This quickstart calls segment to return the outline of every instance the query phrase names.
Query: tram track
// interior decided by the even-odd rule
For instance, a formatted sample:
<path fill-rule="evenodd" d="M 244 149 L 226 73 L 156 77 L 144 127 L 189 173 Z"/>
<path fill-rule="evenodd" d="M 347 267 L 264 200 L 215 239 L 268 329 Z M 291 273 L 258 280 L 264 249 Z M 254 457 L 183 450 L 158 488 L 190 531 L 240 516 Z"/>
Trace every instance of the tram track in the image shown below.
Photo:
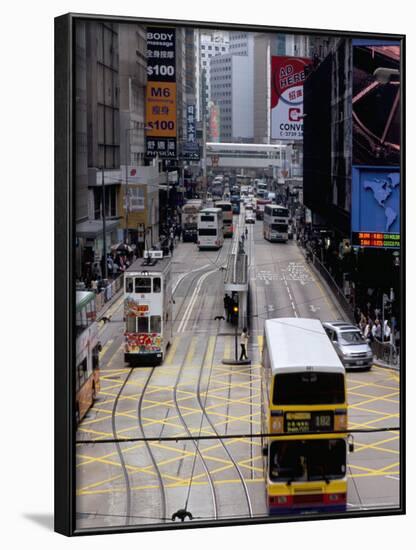
<path fill-rule="evenodd" d="M 231 453 L 225 444 L 210 418 L 206 410 L 206 403 L 202 403 L 201 390 L 202 373 L 204 369 L 205 355 L 204 360 L 201 364 L 201 367 L 199 373 L 197 385 L 197 399 L 202 412 L 215 435 L 216 435 L 221 446 L 231 462 L 241 483 L 247 504 L 249 515 L 249 517 L 253 517 L 253 513 L 251 501 L 247 485 L 237 463 L 234 459 Z M 214 350 L 215 350 L 218 337 L 216 334 L 214 344 Z M 205 401 L 207 401 L 207 397 L 209 388 L 209 384 L 206 390 L 206 397 Z M 212 365 L 211 363 L 210 369 L 212 369 Z"/>
<path fill-rule="evenodd" d="M 159 468 L 155 457 L 150 444 L 146 439 L 145 429 L 144 428 L 142 416 L 142 407 L 144 398 L 147 388 L 154 373 L 157 367 L 152 367 L 143 387 L 138 403 L 137 408 L 137 412 L 138 422 L 146 448 L 157 476 L 160 491 L 161 499 L 160 505 L 161 509 L 160 518 L 162 522 L 166 522 L 167 515 L 166 494 L 161 472 Z"/>
<path fill-rule="evenodd" d="M 113 436 L 116 441 L 115 445 L 117 450 L 124 479 L 126 488 L 126 507 L 125 517 L 126 519 L 125 524 L 127 527 L 130 523 L 131 511 L 131 489 L 130 480 L 120 443 L 116 440 L 118 439 L 117 435 L 116 420 L 117 408 L 120 397 L 130 378 L 134 368 L 130 368 L 123 383 L 118 392 L 113 404 L 111 420 Z"/>
<path fill-rule="evenodd" d="M 198 455 L 206 475 L 207 480 L 210 488 L 214 513 L 214 518 L 218 520 L 218 501 L 214 482 L 208 466 L 199 448 L 198 441 L 192 440 L 194 446 L 197 454 Z M 173 390 L 173 397 L 176 409 L 180 420 L 188 436 L 192 437 L 192 434 L 184 418 L 178 401 L 177 394 L 178 386 L 182 376 L 187 357 L 185 356 L 181 364 Z M 201 363 L 201 371 L 205 361 L 206 351 Z M 191 482 L 192 484 L 192 477 Z"/>

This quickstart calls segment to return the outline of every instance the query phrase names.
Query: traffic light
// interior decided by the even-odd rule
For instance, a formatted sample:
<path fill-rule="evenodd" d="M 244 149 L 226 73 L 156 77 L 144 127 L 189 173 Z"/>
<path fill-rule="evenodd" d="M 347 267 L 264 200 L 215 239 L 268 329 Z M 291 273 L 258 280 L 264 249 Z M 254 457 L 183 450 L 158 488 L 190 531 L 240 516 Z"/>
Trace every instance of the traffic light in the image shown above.
<path fill-rule="evenodd" d="M 234 313 L 238 313 L 239 310 L 238 306 L 234 305 L 236 306 L 233 306 L 233 311 Z"/>

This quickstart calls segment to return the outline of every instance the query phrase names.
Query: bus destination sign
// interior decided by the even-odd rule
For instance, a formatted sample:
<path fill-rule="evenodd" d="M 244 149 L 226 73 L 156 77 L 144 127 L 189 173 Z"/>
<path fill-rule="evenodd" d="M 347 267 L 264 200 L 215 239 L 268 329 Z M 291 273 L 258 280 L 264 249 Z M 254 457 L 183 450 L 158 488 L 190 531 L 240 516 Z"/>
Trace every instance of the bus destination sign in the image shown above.
<path fill-rule="evenodd" d="M 287 412 L 285 415 L 284 431 L 287 433 L 297 433 L 320 432 L 326 432 L 333 431 L 333 413 L 330 411 L 317 411 L 315 412 Z"/>

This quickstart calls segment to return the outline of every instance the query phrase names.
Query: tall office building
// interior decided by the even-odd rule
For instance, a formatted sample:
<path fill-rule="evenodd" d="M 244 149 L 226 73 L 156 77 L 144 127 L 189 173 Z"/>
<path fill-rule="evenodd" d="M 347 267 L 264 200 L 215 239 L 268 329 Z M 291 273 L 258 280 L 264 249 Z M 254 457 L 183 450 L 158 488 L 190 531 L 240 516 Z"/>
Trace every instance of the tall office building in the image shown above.
<path fill-rule="evenodd" d="M 211 100 L 219 107 L 220 117 L 220 141 L 225 142 L 233 141 L 253 142 L 253 90 L 254 35 L 245 31 L 230 32 L 229 53 L 211 58 L 210 63 L 210 78 Z"/>

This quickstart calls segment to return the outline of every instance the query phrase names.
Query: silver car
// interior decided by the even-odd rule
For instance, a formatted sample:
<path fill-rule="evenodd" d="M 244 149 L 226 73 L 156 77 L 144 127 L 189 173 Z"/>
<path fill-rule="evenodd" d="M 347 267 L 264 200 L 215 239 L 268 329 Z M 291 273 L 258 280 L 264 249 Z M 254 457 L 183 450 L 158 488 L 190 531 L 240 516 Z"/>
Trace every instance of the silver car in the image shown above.
<path fill-rule="evenodd" d="M 326 322 L 322 323 L 324 328 L 345 368 L 365 369 L 370 370 L 373 363 L 373 353 L 369 345 L 368 341 L 364 339 L 359 328 L 344 321 L 335 321 L 331 322 Z"/>

